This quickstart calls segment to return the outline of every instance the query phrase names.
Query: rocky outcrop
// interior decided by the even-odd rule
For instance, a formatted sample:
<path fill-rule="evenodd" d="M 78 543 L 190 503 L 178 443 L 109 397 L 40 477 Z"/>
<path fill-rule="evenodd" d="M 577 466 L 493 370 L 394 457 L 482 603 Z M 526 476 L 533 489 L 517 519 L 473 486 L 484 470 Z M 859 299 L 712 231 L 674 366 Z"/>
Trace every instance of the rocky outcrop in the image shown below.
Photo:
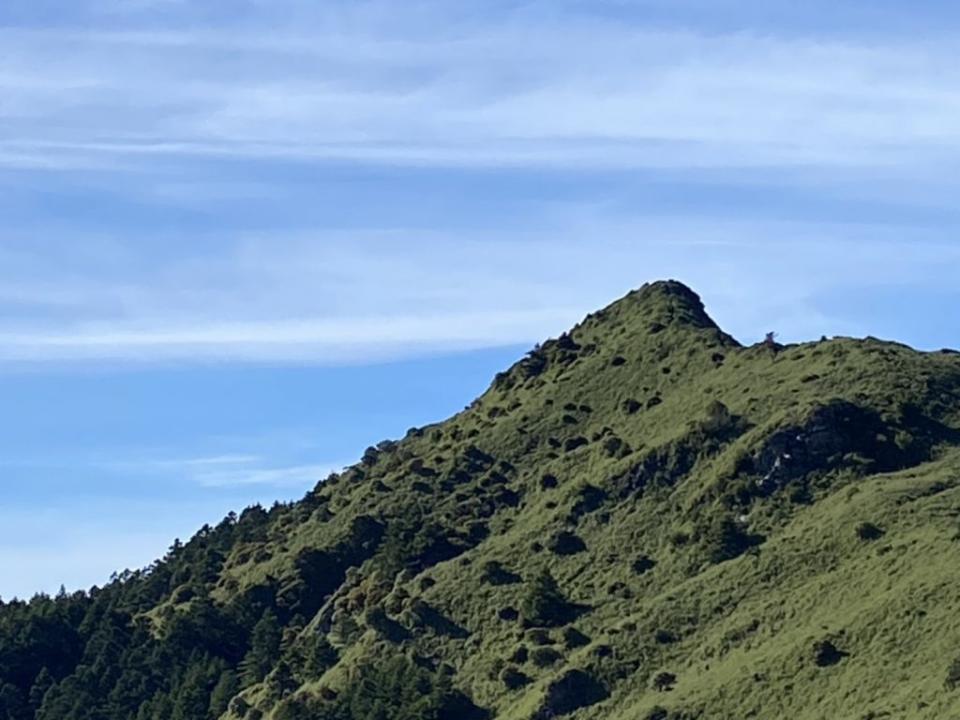
<path fill-rule="evenodd" d="M 866 472 L 880 472 L 894 470 L 913 461 L 914 449 L 896 441 L 900 428 L 886 423 L 876 412 L 845 401 L 837 400 L 818 407 L 811 412 L 803 422 L 780 430 L 769 436 L 753 459 L 753 472 L 760 477 L 756 483 L 766 493 L 770 493 L 794 481 L 802 479 L 816 472 L 821 473 L 845 466 L 859 466 Z"/>

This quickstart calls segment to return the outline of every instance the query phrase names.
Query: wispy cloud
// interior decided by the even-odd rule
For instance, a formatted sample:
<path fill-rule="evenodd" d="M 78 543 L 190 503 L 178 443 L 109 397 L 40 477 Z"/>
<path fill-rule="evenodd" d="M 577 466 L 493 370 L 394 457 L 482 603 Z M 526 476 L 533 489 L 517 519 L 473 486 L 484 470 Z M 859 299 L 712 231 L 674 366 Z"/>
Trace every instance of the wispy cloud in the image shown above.
<path fill-rule="evenodd" d="M 255 455 L 218 455 L 213 456 L 178 459 L 142 459 L 109 464 L 109 468 L 115 471 L 130 471 L 148 475 L 153 473 L 180 480 L 186 480 L 207 488 L 240 488 L 246 486 L 258 485 L 281 489 L 295 488 L 299 491 L 323 480 L 332 473 L 341 470 L 350 463 L 308 463 L 292 465 L 279 465 L 265 458 Z"/>
<path fill-rule="evenodd" d="M 119 359 L 154 362 L 183 359 L 281 361 L 297 358 L 321 363 L 368 362 L 439 351 L 464 350 L 529 342 L 538 337 L 545 327 L 554 327 L 577 316 L 577 309 L 569 307 L 550 310 L 466 312 L 449 314 L 387 315 L 372 318 L 346 316 L 334 319 L 282 320 L 209 325 L 201 323 L 191 325 L 132 328 L 124 324 L 98 330 L 65 330 L 44 334 L 0 334 L 0 359 L 9 361 L 42 359 L 59 360 Z"/>
<path fill-rule="evenodd" d="M 67 188 L 69 207 L 92 176 L 99 182 L 84 201 L 96 206 L 109 195 L 109 237 L 50 223 L 5 228 L 0 235 L 0 363 L 94 360 L 157 362 L 238 360 L 326 363 L 374 362 L 433 352 L 529 343 L 558 332 L 616 294 L 655 277 L 678 276 L 698 286 L 733 329 L 750 336 L 772 321 L 792 326 L 792 335 L 859 329 L 840 307 L 825 310 L 817 299 L 834 288 L 947 279 L 958 267 L 948 231 L 820 220 L 801 196 L 792 207 L 794 219 L 763 216 L 763 198 L 735 221 L 720 207 L 743 171 L 758 190 L 791 177 L 791 187 L 832 200 L 950 205 L 957 186 L 952 171 L 960 155 L 960 78 L 947 37 L 804 35 L 789 30 L 735 30 L 648 22 L 640 9 L 664 10 L 668 2 L 602 3 L 604 13 L 590 12 L 586 3 L 495 3 L 497 12 L 478 12 L 481 4 L 311 3 L 245 3 L 234 13 L 227 5 L 104 0 L 76 5 L 89 24 L 0 28 L 0 166 L 12 190 L 36 169 L 91 170 Z M 455 214 L 426 180 L 410 204 L 436 205 L 432 222 L 393 223 L 366 186 L 354 190 L 349 203 L 365 218 L 344 231 L 332 220 L 314 218 L 283 227 L 283 195 L 301 193 L 294 216 L 314 204 L 313 175 L 266 180 L 268 166 L 335 168 L 355 164 L 456 169 L 461 174 L 523 169 L 527 196 L 498 221 L 466 185 L 462 223 L 445 226 Z M 565 179 L 602 169 L 627 184 L 652 169 L 678 183 L 670 200 L 708 182 L 714 209 L 622 211 L 613 197 L 595 202 L 574 192 L 552 204 L 536 200 L 536 172 Z M 276 227 L 256 217 L 260 230 L 198 230 L 187 215 L 180 235 L 150 231 L 150 217 L 113 230 L 129 203 L 158 203 L 177 212 L 199 212 L 224 195 L 240 206 L 261 195 Z M 230 179 L 204 177 L 197 167 L 225 161 Z M 415 185 L 408 175 L 378 178 L 379 187 Z M 911 238 L 909 253 L 887 241 L 899 231 Z M 690 1 L 682 8 L 700 14 L 710 4 Z"/>
<path fill-rule="evenodd" d="M 589 16 L 574 10 L 507 12 L 496 23 L 459 18 L 434 3 L 418 6 L 413 23 L 406 7 L 384 4 L 303 14 L 300 28 L 201 27 L 189 30 L 124 28 L 98 32 L 8 29 L 0 33 L 5 50 L 0 66 L 2 147 L 0 162 L 73 166 L 126 156 L 205 156 L 467 166 L 686 167 L 943 165 L 956 156 L 960 81 L 949 45 L 898 39 L 884 42 L 672 30 Z"/>
<path fill-rule="evenodd" d="M 237 467 L 206 471 L 195 475 L 196 479 L 205 487 L 234 487 L 248 485 L 263 485 L 280 488 L 295 488 L 300 489 L 322 481 L 333 472 L 342 470 L 346 463 L 329 465 L 318 465 L 314 464 L 289 467 Z"/>
<path fill-rule="evenodd" d="M 948 287 L 960 263 L 960 248 L 943 232 L 914 233 L 908 254 L 898 238 L 899 228 L 844 224 L 612 217 L 607 209 L 584 209 L 582 213 L 566 211 L 533 239 L 508 233 L 496 240 L 444 237 L 425 239 L 414 231 L 374 238 L 358 234 L 353 242 L 331 241 L 323 236 L 219 243 L 215 254 L 180 253 L 145 262 L 114 256 L 107 274 L 77 281 L 75 268 L 102 256 L 87 248 L 87 258 L 64 258 L 64 267 L 51 267 L 47 253 L 37 257 L 38 268 L 22 257 L 12 273 L 38 272 L 44 279 L 37 289 L 23 284 L 15 291 L 21 308 L 12 320 L 0 320 L 0 362 L 134 361 L 139 363 L 232 361 L 331 364 L 369 363 L 446 351 L 532 343 L 567 328 L 589 311 L 646 280 L 676 276 L 699 288 L 723 325 L 750 340 L 773 323 L 788 338 L 871 331 L 841 306 L 824 310 L 821 300 L 832 293 L 859 294 L 879 287 Z M 61 294 L 46 299 L 43 288 L 58 287 Z"/>

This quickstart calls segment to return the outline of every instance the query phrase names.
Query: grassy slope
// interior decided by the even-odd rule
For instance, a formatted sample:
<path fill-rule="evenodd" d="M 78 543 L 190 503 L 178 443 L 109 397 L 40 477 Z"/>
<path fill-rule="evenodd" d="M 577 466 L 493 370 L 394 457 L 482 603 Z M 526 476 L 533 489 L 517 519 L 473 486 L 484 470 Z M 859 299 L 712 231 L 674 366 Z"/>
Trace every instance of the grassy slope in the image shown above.
<path fill-rule="evenodd" d="M 662 283 L 644 288 L 584 321 L 565 342 L 552 342 L 499 378 L 481 399 L 447 422 L 417 431 L 317 490 L 309 504 L 281 516 L 265 543 L 233 549 L 216 594 L 223 600 L 258 584 L 292 575 L 297 553 L 340 543 L 356 516 L 369 515 L 387 526 L 436 524 L 471 548 L 451 560 L 394 575 L 385 545 L 341 586 L 306 632 L 328 632 L 341 650 L 340 665 L 299 692 L 317 695 L 324 686 L 337 690 L 390 644 L 452 672 L 455 683 L 502 720 L 526 720 L 546 705 L 547 688 L 571 668 L 582 668 L 610 693 L 608 698 L 569 717 L 635 720 L 662 706 L 674 717 L 735 718 L 960 718 L 960 696 L 943 689 L 947 666 L 960 651 L 960 578 L 953 572 L 960 505 L 960 453 L 951 449 L 960 420 L 960 358 L 945 353 L 924 354 L 890 343 L 842 339 L 782 348 L 742 348 L 713 325 L 692 293 L 679 285 Z M 807 497 L 791 496 L 801 478 L 772 493 L 756 493 L 761 452 L 777 429 L 803 425 L 814 409 L 836 398 L 877 412 L 878 458 L 862 447 L 847 448 L 811 474 Z M 518 606 L 531 578 L 548 566 L 569 598 L 586 608 L 572 625 L 587 638 L 583 647 L 566 647 L 563 627 L 537 633 L 497 614 Z M 718 517 L 738 518 L 745 531 L 766 536 L 761 546 L 726 562 L 709 561 L 709 527 Z M 827 638 L 848 655 L 833 667 L 817 667 L 812 646 Z M 551 551 L 549 539 L 564 529 L 582 540 L 586 549 L 566 556 Z M 383 609 L 409 636 L 368 629 L 371 608 Z M 519 647 L 531 652 L 548 642 L 557 652 L 544 668 L 514 657 Z M 519 582 L 493 585 L 483 579 L 492 560 L 518 575 Z M 508 665 L 528 675 L 531 684 L 511 692 L 499 677 Z M 652 678 L 664 670 L 678 676 L 672 692 L 653 691 Z M 855 528 L 867 520 L 886 532 L 879 540 L 861 540 Z M 642 575 L 633 562 L 646 555 L 657 565 Z M 734 418 L 715 419 L 718 400 Z M 556 476 L 557 486 L 543 488 L 544 475 Z M 261 692 L 254 687 L 245 696 L 255 704 Z M 575 509 L 596 495 L 597 507 Z"/>

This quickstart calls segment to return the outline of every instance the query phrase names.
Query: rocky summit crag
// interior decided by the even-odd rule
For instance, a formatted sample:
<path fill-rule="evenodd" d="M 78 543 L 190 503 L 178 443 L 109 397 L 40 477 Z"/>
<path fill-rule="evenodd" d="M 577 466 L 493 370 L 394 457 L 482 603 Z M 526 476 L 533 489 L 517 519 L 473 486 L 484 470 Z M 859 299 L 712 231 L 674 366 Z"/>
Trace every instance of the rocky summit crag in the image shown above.
<path fill-rule="evenodd" d="M 880 340 L 837 339 L 787 346 L 767 342 L 744 348 L 712 322 L 696 294 L 677 282 L 644 286 L 526 355 L 462 413 L 368 449 L 358 464 L 321 482 L 298 503 L 252 508 L 206 529 L 146 570 L 124 573 L 104 588 L 0 606 L 0 720 L 512 720 L 875 719 L 960 718 L 960 355 L 922 352 Z"/>

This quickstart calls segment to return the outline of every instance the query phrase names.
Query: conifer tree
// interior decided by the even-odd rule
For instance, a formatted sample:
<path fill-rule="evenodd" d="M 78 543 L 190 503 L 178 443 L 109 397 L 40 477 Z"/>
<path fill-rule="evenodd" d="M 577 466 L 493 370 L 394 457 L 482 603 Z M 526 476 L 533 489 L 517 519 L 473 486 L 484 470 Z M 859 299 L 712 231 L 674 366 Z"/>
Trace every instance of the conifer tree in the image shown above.
<path fill-rule="evenodd" d="M 241 663 L 241 679 L 244 686 L 260 682 L 264 679 L 279 657 L 282 638 L 282 631 L 276 615 L 272 610 L 268 609 L 253 629 L 250 649 Z"/>

